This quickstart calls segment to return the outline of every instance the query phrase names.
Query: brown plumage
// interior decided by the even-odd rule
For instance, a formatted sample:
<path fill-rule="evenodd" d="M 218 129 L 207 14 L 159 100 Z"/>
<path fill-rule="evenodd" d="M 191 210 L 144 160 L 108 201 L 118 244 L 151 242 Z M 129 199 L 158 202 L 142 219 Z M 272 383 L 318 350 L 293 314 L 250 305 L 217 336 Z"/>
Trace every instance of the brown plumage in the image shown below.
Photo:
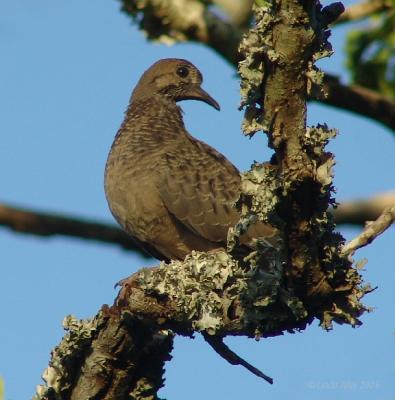
<path fill-rule="evenodd" d="M 188 61 L 180 59 L 164 59 L 153 64 L 142 76 L 133 92 L 124 120 L 116 136 L 108 158 L 105 173 L 105 191 L 110 208 L 118 223 L 147 251 L 160 260 L 182 259 L 192 250 L 207 251 L 225 247 L 228 229 L 237 223 L 240 215 L 233 206 L 239 195 L 241 182 L 239 171 L 224 156 L 208 145 L 192 137 L 185 129 L 180 108 L 176 105 L 177 101 L 191 99 L 203 101 L 219 110 L 219 104 L 201 88 L 202 76 L 198 69 Z M 263 224 L 257 234 L 270 235 L 271 229 Z"/>

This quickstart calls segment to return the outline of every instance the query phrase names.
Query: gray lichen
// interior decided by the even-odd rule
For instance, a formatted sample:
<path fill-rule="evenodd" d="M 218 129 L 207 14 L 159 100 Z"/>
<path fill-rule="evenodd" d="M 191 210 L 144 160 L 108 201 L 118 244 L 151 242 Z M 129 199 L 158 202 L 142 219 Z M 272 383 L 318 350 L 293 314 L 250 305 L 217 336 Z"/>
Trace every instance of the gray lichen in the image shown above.
<path fill-rule="evenodd" d="M 46 384 L 37 386 L 36 394 L 32 400 L 54 400 L 63 399 L 62 393 L 68 390 L 73 380 L 70 376 L 75 373 L 74 368 L 76 363 L 83 355 L 85 350 L 89 348 L 93 337 L 98 328 L 97 319 L 80 320 L 70 315 L 63 319 L 63 328 L 68 332 L 65 336 L 60 344 L 52 351 L 50 364 L 44 372 L 42 377 Z"/>
<path fill-rule="evenodd" d="M 262 2 L 261 6 L 254 5 L 253 8 L 255 19 L 255 26 L 244 35 L 239 47 L 240 54 L 243 54 L 244 59 L 239 62 L 238 70 L 241 78 L 241 102 L 240 109 L 246 108 L 242 125 L 242 129 L 245 134 L 251 136 L 259 130 L 267 131 L 269 127 L 263 118 L 262 108 L 263 96 L 263 84 L 265 77 L 265 62 L 277 62 L 278 56 L 273 47 L 272 40 L 272 28 L 276 18 L 272 8 L 272 2 Z"/>
<path fill-rule="evenodd" d="M 325 151 L 325 147 L 328 143 L 330 139 L 334 138 L 337 134 L 337 130 L 333 129 L 329 129 L 325 124 L 306 128 L 304 140 L 304 149 L 314 163 L 315 169 L 315 178 L 320 184 L 322 193 L 330 192 L 333 188 L 332 186 L 333 178 L 333 167 L 335 164 L 334 158 L 332 154 Z"/>
<path fill-rule="evenodd" d="M 227 251 L 232 252 L 235 247 L 239 245 L 239 239 L 248 229 L 252 225 L 258 220 L 273 226 L 277 226 L 281 223 L 276 212 L 276 207 L 279 202 L 278 192 L 279 188 L 279 182 L 276 178 L 276 167 L 268 163 L 260 164 L 256 162 L 252 165 L 250 170 L 242 174 L 242 189 L 239 200 L 237 201 L 236 206 L 239 210 L 241 214 L 241 218 L 235 226 L 229 229 L 227 245 Z"/>
<path fill-rule="evenodd" d="M 286 272 L 286 250 L 281 238 L 281 233 L 285 223 L 279 216 L 277 210 L 284 194 L 284 181 L 278 178 L 278 167 L 268 163 L 262 164 L 255 163 L 242 177 L 242 193 L 236 206 L 241 210 L 241 218 L 238 224 L 229 231 L 227 251 L 207 253 L 192 252 L 183 262 L 174 261 L 169 264 L 163 264 L 156 270 L 143 270 L 139 275 L 139 286 L 146 292 L 165 297 L 175 304 L 178 311 L 176 318 L 180 321 L 191 321 L 191 330 L 204 331 L 210 334 L 242 334 L 258 337 L 276 334 L 285 330 L 303 329 L 314 317 L 319 318 L 322 328 L 331 329 L 334 322 L 360 325 L 358 318 L 367 309 L 359 300 L 371 289 L 363 285 L 361 275 L 348 261 L 339 256 L 343 240 L 339 234 L 333 232 L 334 227 L 330 215 L 326 209 L 317 209 L 308 228 L 314 232 L 314 242 L 319 250 L 321 274 L 331 291 L 321 304 L 312 311 L 304 296 L 297 296 L 287 283 Z M 324 124 L 306 129 L 303 148 L 312 160 L 316 174 L 315 178 L 320 191 L 317 195 L 326 202 L 331 201 L 333 156 L 324 150 L 328 141 L 336 135 L 336 131 L 329 129 Z M 252 250 L 241 259 L 232 255 L 240 244 L 238 239 L 258 220 L 274 225 L 280 230 L 276 240 L 257 239 Z M 307 252 L 303 262 L 307 265 L 309 258 Z"/>
<path fill-rule="evenodd" d="M 279 190 L 279 182 L 277 178 L 277 168 L 269 163 L 262 164 L 254 163 L 249 171 L 242 174 L 242 194 L 239 202 L 241 209 L 242 215 L 253 214 L 257 215 L 260 220 L 267 223 L 272 223 L 274 218 L 276 217 L 275 209 L 279 202 L 279 198 L 278 194 Z"/>
<path fill-rule="evenodd" d="M 282 265 L 278 260 L 278 249 L 267 243 L 262 242 L 257 245 L 257 250 L 253 252 L 242 262 L 238 261 L 229 254 L 222 251 L 208 253 L 192 252 L 183 262 L 173 261 L 169 264 L 163 264 L 154 271 L 149 269 L 144 270 L 139 273 L 139 286 L 148 293 L 158 296 L 164 296 L 171 302 L 176 304 L 179 319 L 191 321 L 191 330 L 204 331 L 212 335 L 224 334 L 245 335 L 259 337 L 285 330 L 284 326 L 291 319 L 301 322 L 307 317 L 307 312 L 298 298 L 284 286 Z"/>
<path fill-rule="evenodd" d="M 213 334 L 221 330 L 225 323 L 223 317 L 231 303 L 247 285 L 243 271 L 235 260 L 228 254 L 224 252 L 202 253 L 193 251 L 183 262 L 173 261 L 169 264 L 162 263 L 154 273 L 149 269 L 143 270 L 140 274 L 140 287 L 150 292 L 154 291 L 159 295 L 163 295 L 177 303 L 177 307 L 182 315 L 192 322 L 193 329 L 206 331 Z"/>
<path fill-rule="evenodd" d="M 323 125 L 305 128 L 305 115 L 299 109 L 304 106 L 294 94 L 301 90 L 301 85 L 292 87 L 293 82 L 286 79 L 289 75 L 306 76 L 306 95 L 314 91 L 317 96 L 321 96 L 323 74 L 314 64 L 318 59 L 332 55 L 332 49 L 328 40 L 329 32 L 322 18 L 319 4 L 309 10 L 310 28 L 297 27 L 304 12 L 297 4 L 286 16 L 276 12 L 284 4 L 272 0 L 257 2 L 254 8 L 256 24 L 243 38 L 240 49 L 245 59 L 238 64 L 241 78 L 241 108 L 245 108 L 243 130 L 245 134 L 252 135 L 260 129 L 268 133 L 270 146 L 274 148 L 279 164 L 278 169 L 254 166 L 250 172 L 244 175 L 243 193 L 239 202 L 243 217 L 229 235 L 230 251 L 238 244 L 237 239 L 257 218 L 276 226 L 285 239 L 282 250 L 278 251 L 280 261 L 285 262 L 284 252 L 288 252 L 288 275 L 296 286 L 301 285 L 309 296 L 325 296 L 315 314 L 324 328 L 330 329 L 333 321 L 355 325 L 360 324 L 358 317 L 367 309 L 359 300 L 370 290 L 368 286 L 364 286 L 358 270 L 346 259 L 342 258 L 340 254 L 344 239 L 335 231 L 331 216 L 328 212 L 328 206 L 336 204 L 332 196 L 334 156 L 324 148 L 338 132 Z M 295 52 L 290 43 L 279 43 L 288 35 L 288 40 L 293 40 L 291 21 L 295 17 L 295 31 L 301 43 L 309 43 L 308 58 L 292 67 L 290 58 L 295 57 Z M 292 297 L 288 304 L 300 304 L 300 315 L 304 314 L 303 300 Z M 266 178 L 250 182 L 251 177 L 256 177 L 258 171 L 264 175 L 269 172 Z M 299 12 L 298 17 L 290 15 Z M 308 206 L 304 206 L 304 197 Z"/>

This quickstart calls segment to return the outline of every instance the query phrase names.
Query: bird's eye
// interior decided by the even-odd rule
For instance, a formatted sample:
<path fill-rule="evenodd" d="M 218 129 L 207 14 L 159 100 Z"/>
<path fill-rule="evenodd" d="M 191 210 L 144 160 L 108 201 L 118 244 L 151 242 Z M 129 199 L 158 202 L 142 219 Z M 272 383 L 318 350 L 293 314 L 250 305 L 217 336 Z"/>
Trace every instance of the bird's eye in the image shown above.
<path fill-rule="evenodd" d="M 182 66 L 178 68 L 176 72 L 178 76 L 179 76 L 183 78 L 187 77 L 189 73 L 189 71 L 187 67 L 183 66 Z"/>

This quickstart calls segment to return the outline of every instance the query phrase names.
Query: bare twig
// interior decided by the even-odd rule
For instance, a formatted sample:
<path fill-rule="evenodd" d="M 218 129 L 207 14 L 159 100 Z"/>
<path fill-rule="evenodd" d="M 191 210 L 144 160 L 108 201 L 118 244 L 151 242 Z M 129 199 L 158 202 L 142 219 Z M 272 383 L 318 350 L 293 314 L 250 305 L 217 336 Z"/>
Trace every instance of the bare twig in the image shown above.
<path fill-rule="evenodd" d="M 206 333 L 203 333 L 203 337 L 207 342 L 220 356 L 233 365 L 240 365 L 244 367 L 249 371 L 255 375 L 263 379 L 269 383 L 273 385 L 273 379 L 265 374 L 255 367 L 250 364 L 234 352 L 223 342 L 223 338 L 218 336 L 212 336 Z"/>
<path fill-rule="evenodd" d="M 365 246 L 372 242 L 376 238 L 393 224 L 395 220 L 395 206 L 393 206 L 385 209 L 384 211 L 377 220 L 368 223 L 361 234 L 344 245 L 341 252 L 342 256 L 352 256 L 356 250 Z"/>
<path fill-rule="evenodd" d="M 394 6 L 390 0 L 368 0 L 357 4 L 353 4 L 346 8 L 345 12 L 335 21 L 333 25 L 337 25 L 342 23 L 364 19 L 369 17 L 374 14 L 382 12 L 388 10 Z"/>
<path fill-rule="evenodd" d="M 375 221 L 383 212 L 387 208 L 395 205 L 395 192 L 389 192 L 380 194 L 371 198 L 365 199 L 342 202 L 336 209 L 332 210 L 336 224 L 345 224 L 364 225 L 366 221 Z"/>
<path fill-rule="evenodd" d="M 119 245 L 125 249 L 134 251 L 143 257 L 150 258 L 150 256 L 143 252 L 133 241 L 129 236 L 120 229 L 114 226 L 83 219 L 39 212 L 34 210 L 22 209 L 0 204 L 0 224 L 9 228 L 18 233 L 25 233 L 49 237 L 47 236 L 61 235 L 86 239 L 115 244 Z"/>

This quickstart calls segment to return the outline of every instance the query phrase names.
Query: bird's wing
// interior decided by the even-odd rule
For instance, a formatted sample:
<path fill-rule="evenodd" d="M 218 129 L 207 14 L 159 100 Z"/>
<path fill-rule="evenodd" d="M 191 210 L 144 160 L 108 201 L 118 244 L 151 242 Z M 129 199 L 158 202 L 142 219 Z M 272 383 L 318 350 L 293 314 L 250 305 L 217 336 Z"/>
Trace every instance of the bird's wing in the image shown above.
<path fill-rule="evenodd" d="M 194 232 L 212 242 L 226 242 L 228 228 L 238 222 L 239 214 L 233 206 L 239 195 L 241 182 L 239 171 L 222 155 L 206 144 L 187 135 L 186 141 L 164 153 L 161 162 L 156 171 L 156 184 L 163 202 L 165 206 L 174 217 Z"/>

